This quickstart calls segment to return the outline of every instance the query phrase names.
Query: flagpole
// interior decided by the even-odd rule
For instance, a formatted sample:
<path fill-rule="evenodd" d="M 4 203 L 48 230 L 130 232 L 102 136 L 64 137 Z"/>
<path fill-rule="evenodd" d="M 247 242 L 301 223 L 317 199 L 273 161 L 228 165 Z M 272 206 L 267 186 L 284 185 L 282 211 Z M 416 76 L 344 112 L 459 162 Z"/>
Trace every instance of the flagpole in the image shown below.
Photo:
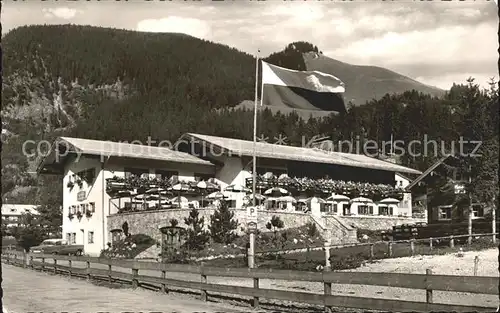
<path fill-rule="evenodd" d="M 256 205 L 256 181 L 257 177 L 256 172 L 256 153 L 257 131 L 257 114 L 258 106 L 257 108 L 258 96 L 258 77 L 259 61 L 259 57 L 257 54 L 256 61 L 255 84 L 255 97 L 254 106 L 253 145 L 253 155 L 252 186 L 253 198 L 252 205 L 255 211 L 257 210 Z M 248 266 L 250 268 L 254 268 L 255 237 L 254 230 L 252 229 L 250 230 L 249 239 Z"/>

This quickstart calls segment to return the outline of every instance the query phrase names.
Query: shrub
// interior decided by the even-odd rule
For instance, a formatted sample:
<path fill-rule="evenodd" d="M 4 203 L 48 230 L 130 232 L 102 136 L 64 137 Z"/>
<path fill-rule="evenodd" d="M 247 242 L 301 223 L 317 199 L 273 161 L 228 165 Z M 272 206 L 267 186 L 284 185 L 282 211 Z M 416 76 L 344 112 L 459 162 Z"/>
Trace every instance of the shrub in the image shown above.
<path fill-rule="evenodd" d="M 315 223 L 309 222 L 306 224 L 307 234 L 310 237 L 316 237 L 319 233 Z"/>
<path fill-rule="evenodd" d="M 149 236 L 144 234 L 135 234 L 127 237 L 114 243 L 112 247 L 106 249 L 101 252 L 101 257 L 108 258 L 118 258 L 133 259 L 139 254 L 157 243 L 155 240 Z"/>

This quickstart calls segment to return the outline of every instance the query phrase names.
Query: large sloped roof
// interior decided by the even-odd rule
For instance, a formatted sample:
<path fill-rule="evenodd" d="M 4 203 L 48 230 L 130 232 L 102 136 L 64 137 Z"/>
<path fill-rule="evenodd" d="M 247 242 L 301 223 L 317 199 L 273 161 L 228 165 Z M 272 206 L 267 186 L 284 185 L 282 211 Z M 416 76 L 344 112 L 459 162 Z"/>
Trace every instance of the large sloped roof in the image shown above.
<path fill-rule="evenodd" d="M 118 157 L 146 159 L 182 163 L 198 164 L 212 166 L 214 165 L 210 162 L 199 158 L 190 154 L 173 150 L 167 147 L 162 147 L 147 145 L 141 145 L 124 142 L 117 142 L 96 140 L 67 137 L 59 137 L 55 142 L 51 152 L 41 163 L 39 167 L 39 172 L 44 166 L 56 161 L 55 147 L 61 147 L 70 151 L 64 155 L 72 153 L 83 155 L 91 155 L 105 157 Z"/>
<path fill-rule="evenodd" d="M 340 165 L 346 166 L 366 168 L 420 175 L 420 171 L 385 161 L 362 155 L 327 151 L 319 149 L 274 144 L 261 142 L 256 142 L 256 157 L 316 163 Z M 211 149 L 211 146 L 216 146 L 225 151 L 226 154 L 238 156 L 252 156 L 254 148 L 253 141 L 190 133 L 186 133 L 181 139 L 193 140 L 202 143 L 205 149 Z"/>

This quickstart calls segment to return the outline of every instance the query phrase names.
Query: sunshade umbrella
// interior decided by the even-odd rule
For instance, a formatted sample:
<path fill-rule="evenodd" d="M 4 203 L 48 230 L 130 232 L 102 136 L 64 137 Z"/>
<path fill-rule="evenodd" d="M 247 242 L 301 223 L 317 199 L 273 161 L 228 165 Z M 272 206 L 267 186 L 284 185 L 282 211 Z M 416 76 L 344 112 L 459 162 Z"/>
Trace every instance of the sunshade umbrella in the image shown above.
<path fill-rule="evenodd" d="M 178 192 L 178 196 L 180 199 L 181 195 L 181 192 L 185 192 L 191 190 L 191 188 L 188 183 L 180 182 L 169 188 L 169 190 L 177 191 Z"/>
<path fill-rule="evenodd" d="M 209 186 L 210 185 L 206 183 L 208 182 L 203 181 L 199 181 L 196 186 L 201 192 L 201 207 L 205 206 L 204 205 L 204 195 Z"/>
<path fill-rule="evenodd" d="M 380 203 L 387 204 L 396 204 L 400 203 L 400 201 L 396 199 L 392 198 L 386 198 L 382 200 L 381 199 Z"/>
<path fill-rule="evenodd" d="M 180 196 L 179 197 L 175 197 L 170 200 L 173 203 L 186 203 L 190 201 L 185 197 L 181 196 Z"/>
<path fill-rule="evenodd" d="M 200 189 L 206 189 L 207 187 L 207 183 L 205 181 L 201 181 L 197 183 L 196 187 Z"/>
<path fill-rule="evenodd" d="M 225 195 L 221 192 L 214 192 L 210 194 L 206 197 L 209 199 L 220 199 L 227 198 L 229 197 Z"/>
<path fill-rule="evenodd" d="M 251 192 L 251 190 L 243 186 L 235 184 L 231 185 L 230 185 L 225 188 L 224 191 L 233 192 Z"/>
<path fill-rule="evenodd" d="M 277 201 L 286 202 L 296 203 L 297 201 L 294 197 L 290 196 L 284 196 L 277 199 L 279 200 Z"/>
<path fill-rule="evenodd" d="M 325 200 L 330 201 L 349 201 L 350 199 L 350 198 L 344 195 L 333 195 L 329 197 Z"/>
<path fill-rule="evenodd" d="M 276 188 L 271 188 L 265 191 L 264 194 L 267 195 L 280 196 L 284 196 L 289 194 L 290 193 L 286 190 L 282 188 L 274 187 Z"/>
<path fill-rule="evenodd" d="M 162 188 L 156 187 L 157 188 L 152 188 L 146 191 L 145 193 L 150 194 L 158 194 L 162 192 L 166 191 L 166 190 Z"/>
<path fill-rule="evenodd" d="M 161 208 L 161 198 L 160 196 L 162 192 L 166 192 L 166 190 L 162 188 L 158 187 L 154 187 L 156 188 L 152 188 L 146 191 L 146 194 L 151 194 L 151 195 L 148 200 L 151 199 L 157 199 L 158 201 L 158 207 Z"/>
<path fill-rule="evenodd" d="M 255 194 L 256 201 L 257 200 L 261 200 L 259 201 L 266 199 L 266 197 L 260 194 Z M 244 197 L 249 199 L 252 200 L 254 196 L 253 194 L 248 194 L 250 195 L 247 195 Z"/>
<path fill-rule="evenodd" d="M 372 203 L 374 202 L 370 199 L 363 197 L 358 197 L 353 199 L 349 202 L 353 203 L 355 202 L 362 203 Z"/>

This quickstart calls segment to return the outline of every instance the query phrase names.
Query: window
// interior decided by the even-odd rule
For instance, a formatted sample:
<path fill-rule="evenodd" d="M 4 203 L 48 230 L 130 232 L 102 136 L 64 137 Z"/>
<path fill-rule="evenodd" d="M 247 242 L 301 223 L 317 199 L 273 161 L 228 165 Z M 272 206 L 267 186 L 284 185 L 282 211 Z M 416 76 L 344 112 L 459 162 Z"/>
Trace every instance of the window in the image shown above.
<path fill-rule="evenodd" d="M 160 170 L 156 170 L 155 172 L 156 178 L 164 179 L 168 179 L 172 177 L 173 176 L 178 176 L 178 172 L 176 171 Z"/>
<path fill-rule="evenodd" d="M 196 181 L 208 181 L 211 177 L 212 179 L 214 175 L 201 173 L 195 173 L 194 176 Z"/>
<path fill-rule="evenodd" d="M 93 231 L 89 231 L 88 234 L 88 242 L 89 244 L 93 244 L 94 242 L 94 233 Z"/>
<path fill-rule="evenodd" d="M 350 209 L 350 204 L 348 203 L 344 203 L 343 206 L 343 215 L 349 215 L 351 214 Z"/>
<path fill-rule="evenodd" d="M 71 242 L 70 240 L 71 244 L 76 244 L 76 233 L 72 233 L 71 236 Z"/>
<path fill-rule="evenodd" d="M 66 233 L 66 241 L 71 243 L 71 233 Z"/>
<path fill-rule="evenodd" d="M 483 217 L 484 215 L 484 208 L 479 204 L 473 204 L 473 217 Z"/>
<path fill-rule="evenodd" d="M 338 209 L 338 204 L 336 203 L 334 203 L 332 207 L 332 211 L 333 213 L 337 213 Z"/>
<path fill-rule="evenodd" d="M 358 206 L 358 214 L 364 215 L 368 215 L 370 211 L 368 206 L 366 205 L 362 205 Z M 373 211 L 373 208 L 372 209 Z"/>
<path fill-rule="evenodd" d="M 133 175 L 139 177 L 144 176 L 147 174 L 149 174 L 149 170 L 147 169 L 129 168 L 124 168 L 125 178 L 127 178 Z"/>
<path fill-rule="evenodd" d="M 439 217 L 438 215 L 439 220 L 447 220 L 451 219 L 452 210 L 452 206 L 440 206 L 439 209 Z"/>
<path fill-rule="evenodd" d="M 91 213 L 95 213 L 95 202 L 90 202 L 89 205 L 89 209 Z"/>

